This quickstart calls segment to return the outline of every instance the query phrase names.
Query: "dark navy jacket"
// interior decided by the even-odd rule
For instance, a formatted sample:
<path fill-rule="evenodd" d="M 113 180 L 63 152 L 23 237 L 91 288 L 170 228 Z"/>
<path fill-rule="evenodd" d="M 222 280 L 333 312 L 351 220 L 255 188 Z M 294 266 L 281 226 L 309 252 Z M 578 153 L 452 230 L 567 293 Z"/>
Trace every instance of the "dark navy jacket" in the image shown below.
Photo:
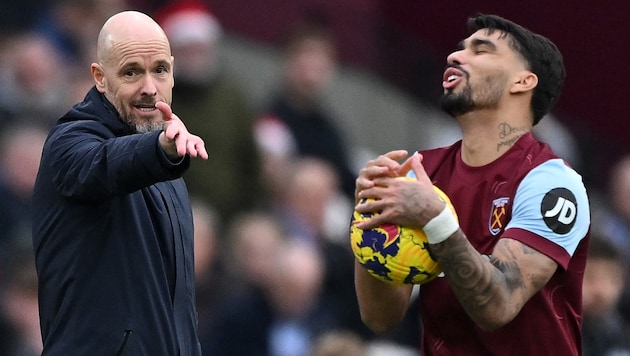
<path fill-rule="evenodd" d="M 93 87 L 82 103 L 75 105 L 51 131 L 45 145 L 34 193 L 33 239 L 39 280 L 40 316 L 45 355 L 117 355 L 184 356 L 201 354 L 197 333 L 197 316 L 194 303 L 193 240 L 192 214 L 187 189 L 181 177 L 188 167 L 191 159 L 187 156 L 177 163 L 170 162 L 158 145 L 158 132 L 134 135 L 129 125 L 122 123 L 113 106 Z"/>

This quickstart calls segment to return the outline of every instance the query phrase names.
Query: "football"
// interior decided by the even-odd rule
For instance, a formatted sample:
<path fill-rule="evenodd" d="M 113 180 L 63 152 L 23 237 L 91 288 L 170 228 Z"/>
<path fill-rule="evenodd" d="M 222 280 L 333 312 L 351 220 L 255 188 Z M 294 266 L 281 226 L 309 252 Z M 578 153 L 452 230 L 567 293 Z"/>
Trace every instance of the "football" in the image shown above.
<path fill-rule="evenodd" d="M 354 210 L 350 226 L 350 237 L 352 250 L 356 258 L 362 266 L 366 268 L 371 275 L 385 282 L 396 284 L 424 284 L 436 278 L 441 272 L 439 264 L 432 258 L 427 247 L 428 241 L 422 229 L 414 229 L 391 224 L 385 224 L 372 229 L 363 230 L 356 227 L 357 222 L 369 219 L 377 213 L 360 214 Z M 449 207 L 449 208 L 457 220 L 457 216 L 455 210 L 448 196 L 434 185 L 435 190 L 439 196 Z M 364 199 L 361 203 L 368 201 Z"/>

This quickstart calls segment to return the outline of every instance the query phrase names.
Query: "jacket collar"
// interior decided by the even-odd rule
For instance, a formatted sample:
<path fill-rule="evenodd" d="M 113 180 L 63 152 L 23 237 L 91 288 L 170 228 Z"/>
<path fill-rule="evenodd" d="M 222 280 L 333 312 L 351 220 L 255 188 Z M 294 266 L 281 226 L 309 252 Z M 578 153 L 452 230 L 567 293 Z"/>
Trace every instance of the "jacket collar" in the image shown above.
<path fill-rule="evenodd" d="M 97 121 L 107 127 L 117 136 L 133 134 L 134 130 L 126 123 L 121 119 L 119 114 L 109 100 L 93 86 L 86 95 L 83 101 L 73 106 L 74 107 L 58 120 L 58 124 L 74 121 L 85 120 Z"/>

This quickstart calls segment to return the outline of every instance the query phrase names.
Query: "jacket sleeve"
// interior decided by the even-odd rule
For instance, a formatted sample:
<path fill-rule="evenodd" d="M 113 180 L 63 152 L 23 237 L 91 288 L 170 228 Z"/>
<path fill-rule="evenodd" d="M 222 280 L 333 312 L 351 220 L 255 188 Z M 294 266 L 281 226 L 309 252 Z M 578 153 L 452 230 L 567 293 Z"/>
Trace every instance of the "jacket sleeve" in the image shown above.
<path fill-rule="evenodd" d="M 84 200 L 103 200 L 114 195 L 124 195 L 159 182 L 180 178 L 190 165 L 190 158 L 186 156 L 177 162 L 170 162 L 158 144 L 158 138 L 160 131 L 116 137 L 103 126 L 96 122 L 77 121 L 61 125 L 50 137 L 46 144 L 42 158 L 42 163 L 51 165 L 53 184 L 62 196 Z"/>

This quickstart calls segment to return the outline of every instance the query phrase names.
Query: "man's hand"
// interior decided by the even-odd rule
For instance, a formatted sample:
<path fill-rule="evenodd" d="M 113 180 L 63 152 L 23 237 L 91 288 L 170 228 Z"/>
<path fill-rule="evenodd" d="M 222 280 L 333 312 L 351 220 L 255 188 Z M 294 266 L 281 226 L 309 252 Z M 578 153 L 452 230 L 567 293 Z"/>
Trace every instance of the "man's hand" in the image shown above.
<path fill-rule="evenodd" d="M 407 157 L 407 151 L 397 149 L 368 162 L 360 172 L 356 182 L 356 201 L 355 210 L 360 213 L 380 213 L 367 220 L 356 224 L 359 229 L 369 229 L 386 223 L 395 224 L 412 228 L 421 228 L 444 209 L 444 202 L 440 200 L 422 164 L 422 155 L 414 154 L 400 165 L 397 161 Z M 417 180 L 402 180 L 397 178 L 405 176 L 411 169 L 414 173 Z M 364 203 L 359 203 L 364 199 L 373 199 Z"/>
<path fill-rule="evenodd" d="M 163 131 L 159 137 L 159 144 L 169 158 L 174 160 L 187 154 L 193 157 L 199 157 L 203 159 L 208 159 L 208 157 L 203 140 L 199 137 L 188 132 L 184 124 L 172 111 L 169 105 L 164 102 L 156 102 L 156 108 L 162 112 L 165 122 Z"/>

